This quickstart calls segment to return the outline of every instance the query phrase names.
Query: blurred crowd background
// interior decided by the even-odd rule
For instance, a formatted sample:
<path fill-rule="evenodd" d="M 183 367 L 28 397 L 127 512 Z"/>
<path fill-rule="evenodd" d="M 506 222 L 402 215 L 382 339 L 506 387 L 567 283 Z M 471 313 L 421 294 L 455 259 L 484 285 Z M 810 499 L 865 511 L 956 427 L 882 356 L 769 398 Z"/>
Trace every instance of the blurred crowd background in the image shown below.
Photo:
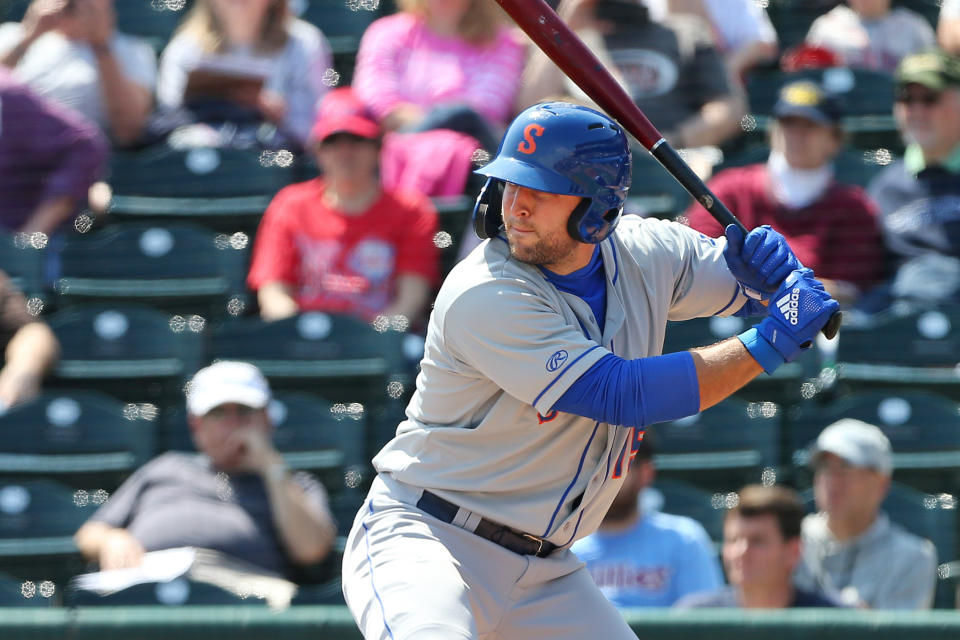
<path fill-rule="evenodd" d="M 0 0 L 0 477 L 0 604 L 42 606 L 107 603 L 340 602 L 338 549 L 371 479 L 370 458 L 390 437 L 413 390 L 431 299 L 453 264 L 477 245 L 469 218 L 480 182 L 471 171 L 489 161 L 509 120 L 525 107 L 550 98 L 591 103 L 490 0 Z M 679 567 L 658 557 L 601 565 L 610 540 L 582 545 L 606 591 L 659 592 L 690 577 L 688 592 L 728 585 L 746 607 L 749 593 L 787 579 L 847 607 L 955 608 L 960 552 L 955 496 L 960 492 L 960 0 L 562 0 L 551 2 L 700 176 L 748 227 L 772 223 L 844 306 L 842 334 L 699 416 L 649 428 L 651 446 L 611 527 L 661 513 L 686 517 L 681 523 L 646 521 L 701 549 L 705 565 Z M 626 214 L 674 219 L 715 237 L 723 231 L 638 144 Z M 669 326 L 664 353 L 701 345 L 740 333 L 740 318 L 708 318 Z M 744 523 L 757 515 L 777 516 L 778 555 L 745 560 Z M 145 552 L 198 546 L 227 556 L 183 555 L 182 589 Z M 74 577 L 97 570 L 141 567 L 145 584 L 110 590 Z M 203 388 L 212 400 L 199 401 L 195 373 L 215 361 L 243 361 Z M 222 452 L 219 431 L 233 425 L 247 433 L 235 460 Z M 684 593 L 625 602 L 624 606 L 670 606 Z M 153 512 L 189 492 L 192 508 Z M 781 575 L 751 573 L 750 563 L 779 567 Z M 913 558 L 908 568 L 889 565 L 890 556 Z"/>

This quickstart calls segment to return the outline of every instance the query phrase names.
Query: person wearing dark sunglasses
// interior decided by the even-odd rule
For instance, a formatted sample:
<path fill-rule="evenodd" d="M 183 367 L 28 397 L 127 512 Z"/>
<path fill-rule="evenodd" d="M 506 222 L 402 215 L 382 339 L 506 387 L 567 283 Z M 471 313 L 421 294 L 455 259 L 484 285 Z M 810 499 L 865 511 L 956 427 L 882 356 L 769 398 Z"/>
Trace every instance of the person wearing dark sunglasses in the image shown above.
<path fill-rule="evenodd" d="M 895 73 L 894 118 L 907 146 L 903 158 L 891 164 L 874 178 L 868 191 L 880 208 L 886 243 L 896 259 L 890 293 L 894 299 L 908 299 L 924 303 L 960 300 L 960 58 L 941 51 L 932 51 L 909 56 L 902 61 Z"/>

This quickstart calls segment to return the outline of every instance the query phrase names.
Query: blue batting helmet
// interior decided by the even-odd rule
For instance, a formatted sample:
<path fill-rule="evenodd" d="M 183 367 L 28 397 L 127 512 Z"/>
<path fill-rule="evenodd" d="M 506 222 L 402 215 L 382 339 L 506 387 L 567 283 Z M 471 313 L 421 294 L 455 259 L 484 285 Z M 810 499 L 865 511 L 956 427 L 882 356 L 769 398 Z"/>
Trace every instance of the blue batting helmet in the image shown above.
<path fill-rule="evenodd" d="M 504 182 L 552 193 L 581 196 L 583 200 L 571 215 L 567 226 L 570 236 L 580 242 L 595 244 L 602 242 L 615 228 L 619 221 L 631 178 L 631 156 L 626 135 L 620 126 L 604 114 L 589 108 L 562 102 L 548 102 L 529 107 L 517 116 L 507 130 L 495 159 L 475 172 L 488 177 L 473 210 L 474 230 L 480 238 L 494 237 L 502 224 L 502 195 Z"/>

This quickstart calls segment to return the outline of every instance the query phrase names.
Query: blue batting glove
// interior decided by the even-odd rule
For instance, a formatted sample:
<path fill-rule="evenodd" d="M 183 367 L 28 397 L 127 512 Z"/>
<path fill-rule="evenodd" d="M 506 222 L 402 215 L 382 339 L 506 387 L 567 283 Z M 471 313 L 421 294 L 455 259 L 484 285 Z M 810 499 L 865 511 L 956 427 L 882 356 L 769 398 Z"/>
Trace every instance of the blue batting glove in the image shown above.
<path fill-rule="evenodd" d="M 752 328 L 738 336 L 750 353 L 767 373 L 772 373 L 779 365 L 793 360 L 810 347 L 814 339 L 840 305 L 825 291 L 822 284 L 814 278 L 812 269 L 801 268 L 790 273 L 783 284 L 772 297 L 767 317 Z"/>
<path fill-rule="evenodd" d="M 767 300 L 776 291 L 791 272 L 803 266 L 796 257 L 783 236 L 768 225 L 763 225 L 754 229 L 745 235 L 739 226 L 731 224 L 726 227 L 725 232 L 727 243 L 724 255 L 728 268 L 738 281 L 746 296 L 759 300 Z"/>

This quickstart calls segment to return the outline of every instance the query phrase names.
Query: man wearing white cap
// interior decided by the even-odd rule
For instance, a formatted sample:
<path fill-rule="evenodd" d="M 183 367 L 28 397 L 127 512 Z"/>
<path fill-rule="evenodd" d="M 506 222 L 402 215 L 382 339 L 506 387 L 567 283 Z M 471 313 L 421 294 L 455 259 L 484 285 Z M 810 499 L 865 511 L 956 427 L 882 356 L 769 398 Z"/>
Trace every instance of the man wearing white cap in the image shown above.
<path fill-rule="evenodd" d="M 198 454 L 166 452 L 135 472 L 79 530 L 74 538 L 84 556 L 104 569 L 138 566 L 144 552 L 184 546 L 204 547 L 232 555 L 279 574 L 287 573 L 295 565 L 309 565 L 318 562 L 329 552 L 336 532 L 323 487 L 307 473 L 291 474 L 271 441 L 272 425 L 266 409 L 271 399 L 270 387 L 258 369 L 249 363 L 221 361 L 198 371 L 187 387 L 188 422 Z"/>
<path fill-rule="evenodd" d="M 878 427 L 855 419 L 842 419 L 823 429 L 811 451 L 811 464 L 814 469 L 814 495 L 818 513 L 806 517 L 802 525 L 803 557 L 795 575 L 797 587 L 812 590 L 820 590 L 853 606 L 880 609 L 924 609 L 932 606 L 936 582 L 937 561 L 935 548 L 931 542 L 908 532 L 890 520 L 879 508 L 889 491 L 893 463 L 890 442 Z"/>

